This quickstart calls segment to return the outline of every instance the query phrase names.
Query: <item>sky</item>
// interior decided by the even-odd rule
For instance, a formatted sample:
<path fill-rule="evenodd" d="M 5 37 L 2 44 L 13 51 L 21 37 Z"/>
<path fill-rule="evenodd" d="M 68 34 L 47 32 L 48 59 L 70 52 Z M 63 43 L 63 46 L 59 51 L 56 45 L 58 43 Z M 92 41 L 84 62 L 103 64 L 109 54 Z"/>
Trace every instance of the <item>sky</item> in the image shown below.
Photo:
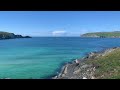
<path fill-rule="evenodd" d="M 101 32 L 106 31 L 104 32 L 113 31 L 120 31 L 120 11 L 0 11 L 0 31 L 12 32 L 12 33 L 24 35 L 35 36 L 79 36 L 82 34 L 92 32 Z"/>

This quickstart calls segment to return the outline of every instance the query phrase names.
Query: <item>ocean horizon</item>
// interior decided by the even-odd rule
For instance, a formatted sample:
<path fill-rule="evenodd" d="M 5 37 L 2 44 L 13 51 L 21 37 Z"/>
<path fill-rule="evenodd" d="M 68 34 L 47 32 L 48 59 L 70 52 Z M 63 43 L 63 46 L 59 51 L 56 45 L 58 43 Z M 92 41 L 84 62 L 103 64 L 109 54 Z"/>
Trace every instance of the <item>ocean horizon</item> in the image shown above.
<path fill-rule="evenodd" d="M 44 79 L 49 78 L 52 76 L 57 75 L 61 68 L 65 63 L 73 61 L 75 59 L 79 59 L 85 56 L 89 53 L 95 51 L 99 51 L 103 50 L 107 48 L 118 47 L 120 46 L 120 38 L 92 38 L 74 37 L 51 37 L 47 36 L 49 37 L 40 37 L 26 38 L 14 39 L 0 40 L 0 78 L 22 79 Z"/>

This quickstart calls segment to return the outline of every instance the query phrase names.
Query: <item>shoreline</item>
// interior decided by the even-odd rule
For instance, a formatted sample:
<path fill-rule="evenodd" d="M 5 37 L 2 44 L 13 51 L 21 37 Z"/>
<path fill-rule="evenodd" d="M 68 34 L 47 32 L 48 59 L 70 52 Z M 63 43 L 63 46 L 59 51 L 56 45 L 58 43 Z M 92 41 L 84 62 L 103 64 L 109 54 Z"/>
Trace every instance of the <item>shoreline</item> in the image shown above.
<path fill-rule="evenodd" d="M 100 66 L 89 64 L 91 65 L 87 64 L 86 65 L 86 61 L 88 61 L 92 59 L 99 58 L 97 57 L 106 56 L 104 55 L 108 54 L 113 51 L 119 48 L 120 48 L 120 47 L 112 47 L 114 48 L 109 48 L 96 52 L 91 52 L 89 53 L 84 57 L 80 59 L 73 60 L 72 62 L 69 62 L 63 66 L 62 66 L 61 70 L 58 74 L 58 75 L 55 76 L 51 78 L 54 79 L 95 79 L 94 74 L 95 70 Z"/>

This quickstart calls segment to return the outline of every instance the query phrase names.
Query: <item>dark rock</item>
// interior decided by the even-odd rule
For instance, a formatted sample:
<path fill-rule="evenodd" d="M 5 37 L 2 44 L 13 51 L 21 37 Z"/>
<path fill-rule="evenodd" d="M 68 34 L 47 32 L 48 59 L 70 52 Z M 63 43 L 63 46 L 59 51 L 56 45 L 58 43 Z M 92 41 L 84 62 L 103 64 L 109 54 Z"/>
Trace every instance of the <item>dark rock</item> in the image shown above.
<path fill-rule="evenodd" d="M 29 36 L 25 36 L 22 38 L 32 38 Z"/>
<path fill-rule="evenodd" d="M 16 35 L 13 33 L 12 33 L 0 31 L 0 40 L 9 39 L 22 38 L 32 38 L 29 36 Z"/>
<path fill-rule="evenodd" d="M 15 38 L 23 38 L 23 36 L 21 35 L 15 35 Z"/>

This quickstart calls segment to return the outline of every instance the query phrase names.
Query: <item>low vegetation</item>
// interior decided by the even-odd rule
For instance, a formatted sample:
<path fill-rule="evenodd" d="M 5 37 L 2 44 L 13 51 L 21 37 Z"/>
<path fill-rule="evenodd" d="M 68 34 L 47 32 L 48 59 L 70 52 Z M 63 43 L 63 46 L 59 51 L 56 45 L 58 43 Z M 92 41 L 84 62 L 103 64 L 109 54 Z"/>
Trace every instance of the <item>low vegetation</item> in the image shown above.
<path fill-rule="evenodd" d="M 118 37 L 120 37 L 120 32 L 119 31 L 115 31 L 113 32 L 99 32 L 91 33 L 87 33 L 80 36 L 83 37 L 99 37 L 103 38 L 110 37 L 115 37 L 113 38 Z"/>
<path fill-rule="evenodd" d="M 30 36 L 15 35 L 16 34 L 12 33 L 0 31 L 0 39 L 8 39 L 21 38 L 30 38 Z"/>
<path fill-rule="evenodd" d="M 96 70 L 94 76 L 99 79 L 120 79 L 120 48 L 119 48 L 117 49 L 116 49 L 113 51 L 103 56 L 101 56 L 95 59 L 92 59 L 86 62 L 89 64 L 92 64 L 98 66 L 97 68 L 96 66 Z"/>

